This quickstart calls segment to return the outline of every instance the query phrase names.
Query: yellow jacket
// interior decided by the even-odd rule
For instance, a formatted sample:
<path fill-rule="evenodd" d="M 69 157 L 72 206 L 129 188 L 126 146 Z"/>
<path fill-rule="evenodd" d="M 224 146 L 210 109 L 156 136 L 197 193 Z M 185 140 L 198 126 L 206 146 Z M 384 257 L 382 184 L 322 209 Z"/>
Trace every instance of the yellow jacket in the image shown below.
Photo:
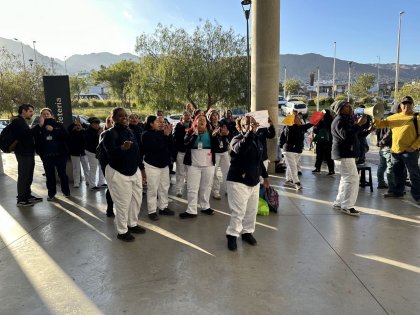
<path fill-rule="evenodd" d="M 413 120 L 413 114 L 407 115 L 403 113 L 396 113 L 382 120 L 375 119 L 375 126 L 378 128 L 383 128 L 387 127 L 391 128 L 392 132 L 392 143 L 391 152 L 396 153 L 402 153 L 409 148 L 418 149 L 420 148 L 420 135 L 418 138 Z M 420 134 L 420 115 L 417 116 L 418 128 Z"/>

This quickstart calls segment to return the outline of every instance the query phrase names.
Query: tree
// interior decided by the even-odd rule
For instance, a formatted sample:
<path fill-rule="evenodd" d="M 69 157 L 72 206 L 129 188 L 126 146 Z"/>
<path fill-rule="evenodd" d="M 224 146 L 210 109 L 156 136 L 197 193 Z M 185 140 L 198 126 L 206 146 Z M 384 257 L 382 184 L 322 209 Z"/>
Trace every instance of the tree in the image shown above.
<path fill-rule="evenodd" d="M 284 84 L 284 87 L 288 95 L 294 94 L 298 94 L 299 91 L 301 87 L 299 81 L 294 79 L 288 79 L 290 80 L 286 80 Z"/>
<path fill-rule="evenodd" d="M 202 25 L 197 26 L 193 33 L 189 34 L 183 29 L 163 26 L 159 24 L 154 34 L 150 35 L 143 34 L 137 37 L 136 51 L 140 56 L 140 65 L 138 73 L 134 74 L 131 86 L 135 91 L 139 91 L 143 100 L 151 101 L 151 106 L 161 106 L 170 107 L 174 105 L 180 106 L 187 101 L 192 103 L 195 107 L 204 106 L 208 108 L 219 102 L 224 102 L 228 104 L 245 104 L 247 78 L 246 73 L 245 38 L 234 33 L 232 29 L 226 31 L 219 25 L 207 21 Z"/>
<path fill-rule="evenodd" d="M 13 115 L 19 105 L 23 103 L 30 103 L 36 108 L 44 107 L 45 102 L 42 77 L 48 73 L 42 65 L 36 65 L 29 69 L 25 70 L 22 64 L 18 58 L 4 49 L 0 49 L 0 111 L 9 113 L 9 115 Z"/>
<path fill-rule="evenodd" d="M 415 104 L 419 102 L 420 102 L 420 81 L 415 81 L 413 82 L 404 84 L 398 91 L 394 96 L 397 100 L 401 100 L 403 97 L 408 95 L 414 98 Z"/>
<path fill-rule="evenodd" d="M 350 87 L 350 95 L 351 95 L 356 98 L 361 98 L 365 97 L 369 95 L 369 91 L 373 86 L 375 82 L 376 78 L 374 74 L 363 74 L 358 77 L 358 78 L 354 84 Z"/>
<path fill-rule="evenodd" d="M 76 105 L 77 104 L 80 98 L 80 94 L 86 92 L 88 85 L 87 78 L 76 75 L 74 75 L 69 77 L 70 91 L 71 97 L 77 96 L 75 100 Z"/>
<path fill-rule="evenodd" d="M 108 82 L 113 92 L 122 102 L 123 106 L 127 104 L 127 100 L 129 92 L 129 85 L 130 79 L 132 75 L 137 67 L 137 63 L 133 61 L 123 60 L 120 63 L 113 64 L 108 67 L 101 65 L 100 70 L 92 72 L 92 77 L 96 83 Z"/>

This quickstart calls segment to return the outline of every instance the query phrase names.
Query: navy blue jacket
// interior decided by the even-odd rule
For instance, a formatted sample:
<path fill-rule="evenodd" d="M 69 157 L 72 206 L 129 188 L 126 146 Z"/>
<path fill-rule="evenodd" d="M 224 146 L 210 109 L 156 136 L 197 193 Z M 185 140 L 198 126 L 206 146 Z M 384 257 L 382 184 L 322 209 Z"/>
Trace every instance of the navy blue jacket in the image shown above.
<path fill-rule="evenodd" d="M 359 143 L 358 134 L 362 128 L 358 124 L 354 123 L 353 117 L 345 115 L 337 115 L 333 121 L 331 127 L 331 131 L 333 139 L 332 152 L 332 159 L 337 160 L 343 158 L 357 158 L 359 155 Z"/>
<path fill-rule="evenodd" d="M 143 133 L 142 138 L 142 146 L 144 154 L 144 162 L 155 167 L 162 168 L 170 165 L 171 161 L 171 156 L 173 148 L 173 142 L 172 135 L 167 136 L 161 131 L 148 130 Z"/>
<path fill-rule="evenodd" d="M 39 156 L 43 159 L 45 157 L 52 157 L 65 156 L 68 154 L 67 143 L 67 139 L 68 135 L 63 125 L 51 118 L 45 120 L 43 127 L 36 125 L 33 129 L 36 147 L 36 151 Z M 53 127 L 53 131 L 48 131 L 46 128 L 47 124 Z"/>
<path fill-rule="evenodd" d="M 263 153 L 263 161 L 268 160 L 267 147 L 266 139 L 271 139 L 275 137 L 276 135 L 275 129 L 273 125 L 271 123 L 269 128 L 262 128 L 258 129 L 256 133 L 258 136 L 263 145 L 264 150 Z"/>
<path fill-rule="evenodd" d="M 185 153 L 186 152 L 186 148 L 184 143 L 184 139 L 186 134 L 186 129 L 191 128 L 192 123 L 190 122 L 187 126 L 187 127 L 182 123 L 184 122 L 178 122 L 175 127 L 173 134 L 176 152 L 181 152 Z"/>
<path fill-rule="evenodd" d="M 263 163 L 263 154 L 264 152 L 263 143 L 258 135 L 248 131 L 246 134 L 240 133 L 233 138 L 230 145 L 232 149 L 230 153 L 231 157 L 231 162 L 227 177 L 228 181 L 238 182 L 252 187 L 256 185 L 260 182 L 260 176 L 267 179 L 268 174 Z"/>
<path fill-rule="evenodd" d="M 99 135 L 98 131 L 93 128 L 89 126 L 86 130 L 84 134 L 85 140 L 85 150 L 90 152 L 92 153 L 96 153 L 96 149 L 99 143 Z"/>
<path fill-rule="evenodd" d="M 288 152 L 302 153 L 304 146 L 304 136 L 306 131 L 312 127 L 312 124 L 307 124 L 301 125 L 297 125 L 295 124 L 291 126 L 286 127 L 284 131 L 285 141 L 285 143 L 284 150 Z"/>
<path fill-rule="evenodd" d="M 106 152 L 109 166 L 125 176 L 131 176 L 136 173 L 138 168 L 144 169 L 140 152 L 140 148 L 138 144 L 137 139 L 131 130 L 126 126 L 115 124 L 114 126 L 103 133 L 103 139 L 101 143 Z M 122 150 L 121 147 L 125 141 L 131 141 L 133 142 L 129 150 Z"/>

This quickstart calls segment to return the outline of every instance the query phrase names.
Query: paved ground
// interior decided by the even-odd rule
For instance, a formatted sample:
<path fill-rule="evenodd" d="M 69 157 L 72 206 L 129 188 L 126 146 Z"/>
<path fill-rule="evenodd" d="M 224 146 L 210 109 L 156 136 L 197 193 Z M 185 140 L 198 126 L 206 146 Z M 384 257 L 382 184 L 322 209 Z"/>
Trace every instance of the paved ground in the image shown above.
<path fill-rule="evenodd" d="M 60 196 L 58 202 L 52 203 L 45 201 L 30 208 L 16 208 L 16 170 L 14 155 L 3 155 L 6 175 L 0 177 L 0 314 L 281 314 L 420 314 L 420 209 L 408 195 L 402 200 L 384 200 L 376 188 L 372 194 L 368 188 L 361 188 L 357 204 L 362 213 L 360 218 L 350 217 L 332 209 L 331 205 L 337 191 L 339 176 L 311 175 L 314 159 L 312 152 L 306 151 L 303 159 L 302 192 L 283 188 L 283 174 L 272 175 L 271 182 L 281 195 L 279 214 L 256 218 L 258 223 L 255 235 L 259 245 L 252 247 L 238 240 L 238 252 L 229 252 L 226 247 L 225 231 L 229 219 L 226 199 L 210 201 L 217 213 L 212 217 L 201 215 L 193 220 L 184 221 L 176 217 L 163 217 L 157 223 L 147 220 L 144 200 L 139 222 L 147 228 L 147 233 L 137 237 L 134 243 L 123 243 L 117 239 L 112 219 L 106 218 L 104 191 L 94 192 L 86 191 L 86 187 L 72 190 L 72 199 L 66 199 Z M 34 193 L 46 198 L 42 165 L 37 160 Z M 178 213 L 186 210 L 185 198 L 173 197 L 169 207 Z M 369 160 L 374 161 L 374 151 Z"/>

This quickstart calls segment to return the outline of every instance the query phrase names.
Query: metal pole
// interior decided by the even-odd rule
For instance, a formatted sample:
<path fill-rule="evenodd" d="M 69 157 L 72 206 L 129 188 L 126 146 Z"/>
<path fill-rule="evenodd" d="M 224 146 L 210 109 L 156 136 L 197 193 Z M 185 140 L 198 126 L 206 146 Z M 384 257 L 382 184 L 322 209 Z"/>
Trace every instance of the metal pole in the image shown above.
<path fill-rule="evenodd" d="M 284 65 L 284 88 L 283 86 L 284 90 L 284 100 L 286 100 L 287 93 L 286 92 L 286 83 L 287 73 L 287 69 Z"/>
<path fill-rule="evenodd" d="M 318 65 L 317 70 L 317 77 L 318 75 L 317 82 L 317 103 L 316 110 L 318 113 L 319 109 L 319 105 L 320 91 L 320 68 Z"/>
<path fill-rule="evenodd" d="M 336 42 L 334 42 L 334 55 L 333 64 L 333 68 L 332 91 L 332 95 L 334 99 L 336 95 L 335 81 L 336 71 Z"/>
<path fill-rule="evenodd" d="M 349 103 L 350 99 L 350 94 L 351 78 L 351 70 L 352 62 L 348 62 L 349 67 L 348 74 L 348 96 L 347 100 Z"/>
<path fill-rule="evenodd" d="M 398 36 L 397 55 L 397 59 L 395 73 L 395 79 L 394 98 L 394 102 L 397 103 L 398 103 L 397 96 L 396 98 L 396 94 L 398 91 L 399 72 L 400 48 L 400 41 L 401 29 L 402 15 L 406 12 L 402 11 L 399 14 L 399 21 Z"/>
<path fill-rule="evenodd" d="M 380 67 L 380 56 L 377 56 L 378 58 L 377 74 L 378 90 L 378 98 L 380 95 L 380 69 L 379 71 Z"/>
<path fill-rule="evenodd" d="M 26 71 L 26 66 L 25 62 L 24 49 L 22 41 L 18 40 L 20 39 L 14 38 L 15 41 L 19 41 L 21 43 L 22 57 L 24 71 Z"/>
<path fill-rule="evenodd" d="M 63 57 L 66 58 L 64 60 L 65 72 L 66 76 L 68 74 L 67 71 L 66 60 L 67 56 Z"/>
<path fill-rule="evenodd" d="M 35 66 L 37 62 L 36 56 L 36 52 L 35 45 L 36 41 L 33 41 L 34 56 L 34 62 Z"/>
<path fill-rule="evenodd" d="M 247 25 L 247 68 L 248 76 L 247 81 L 248 79 L 247 86 L 247 98 L 248 112 L 252 111 L 251 110 L 251 75 L 250 62 L 249 35 L 249 22 L 250 10 L 245 10 L 245 14 Z"/>

